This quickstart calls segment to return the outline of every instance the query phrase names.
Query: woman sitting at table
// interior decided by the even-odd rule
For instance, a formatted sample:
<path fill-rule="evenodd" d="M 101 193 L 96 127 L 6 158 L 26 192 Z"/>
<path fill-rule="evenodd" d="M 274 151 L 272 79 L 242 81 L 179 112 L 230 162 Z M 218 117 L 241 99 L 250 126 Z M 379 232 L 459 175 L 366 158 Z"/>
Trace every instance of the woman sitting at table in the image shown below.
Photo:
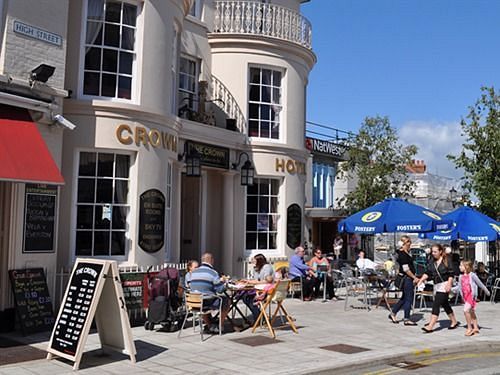
<path fill-rule="evenodd" d="M 272 284 L 274 280 L 274 271 L 272 265 L 268 264 L 267 260 L 263 254 L 256 254 L 252 259 L 253 269 L 252 278 L 244 281 L 249 285 L 268 284 Z M 260 311 L 258 307 L 255 303 L 256 291 L 244 291 L 245 294 L 242 299 L 243 301 L 248 307 L 252 313 L 254 321 L 258 318 Z"/>
<path fill-rule="evenodd" d="M 314 257 L 308 262 L 309 266 L 313 269 L 316 274 L 315 281 L 313 287 L 315 297 L 318 298 L 320 297 L 320 289 L 321 285 L 325 282 L 323 277 L 327 277 L 326 287 L 326 291 L 328 299 L 332 299 L 336 300 L 332 278 L 330 274 L 331 268 L 329 260 L 323 256 L 321 248 L 316 248 L 314 252 Z"/>

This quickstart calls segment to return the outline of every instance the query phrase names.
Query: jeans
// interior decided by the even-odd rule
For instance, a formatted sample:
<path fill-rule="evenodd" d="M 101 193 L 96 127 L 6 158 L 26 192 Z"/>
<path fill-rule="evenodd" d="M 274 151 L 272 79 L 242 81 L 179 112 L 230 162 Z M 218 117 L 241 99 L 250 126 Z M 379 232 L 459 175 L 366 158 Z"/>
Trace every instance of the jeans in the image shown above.
<path fill-rule="evenodd" d="M 414 288 L 412 278 L 405 276 L 402 290 L 403 292 L 400 300 L 394 305 L 391 312 L 395 315 L 403 308 L 404 312 L 404 319 L 409 321 L 412 306 L 414 298 Z"/>
<path fill-rule="evenodd" d="M 242 298 L 242 300 L 247 307 L 248 307 L 252 314 L 254 322 L 255 321 L 256 321 L 260 313 L 260 310 L 258 306 L 254 304 L 254 302 L 256 294 L 255 293 L 243 292 L 245 293 Z"/>

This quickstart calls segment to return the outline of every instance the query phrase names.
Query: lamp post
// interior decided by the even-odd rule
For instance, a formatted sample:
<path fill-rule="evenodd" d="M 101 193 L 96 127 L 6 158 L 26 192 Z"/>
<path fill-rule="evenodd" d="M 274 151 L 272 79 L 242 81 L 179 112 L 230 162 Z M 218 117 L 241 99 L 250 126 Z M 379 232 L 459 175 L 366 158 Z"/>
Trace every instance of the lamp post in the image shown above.
<path fill-rule="evenodd" d="M 241 158 L 244 154 L 245 155 L 247 159 L 241 168 L 241 185 L 244 186 L 252 186 L 254 183 L 254 179 L 255 169 L 252 164 L 249 156 L 246 152 L 242 152 L 241 154 L 240 152 L 239 158 L 237 163 L 233 163 L 232 166 L 233 170 L 236 170 L 237 168 L 241 163 Z"/>
<path fill-rule="evenodd" d="M 449 190 L 449 193 L 448 197 L 454 209 L 456 207 L 457 201 L 457 190 L 453 187 Z"/>

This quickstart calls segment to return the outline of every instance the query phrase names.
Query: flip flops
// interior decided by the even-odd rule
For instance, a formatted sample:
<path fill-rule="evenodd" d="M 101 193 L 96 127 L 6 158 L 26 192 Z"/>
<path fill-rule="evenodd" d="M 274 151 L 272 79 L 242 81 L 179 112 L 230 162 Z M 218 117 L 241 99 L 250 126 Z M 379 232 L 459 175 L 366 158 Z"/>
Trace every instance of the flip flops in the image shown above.
<path fill-rule="evenodd" d="M 460 322 L 458 322 L 454 325 L 450 325 L 448 328 L 448 330 L 452 330 L 458 328 L 460 326 Z"/>
<path fill-rule="evenodd" d="M 426 333 L 426 334 L 434 332 L 434 330 L 429 329 L 424 326 L 424 327 L 421 328 L 424 333 Z"/>
<path fill-rule="evenodd" d="M 388 315 L 389 321 L 390 319 L 392 323 L 396 324 L 400 323 L 399 322 L 396 317 L 392 314 L 390 314 Z"/>

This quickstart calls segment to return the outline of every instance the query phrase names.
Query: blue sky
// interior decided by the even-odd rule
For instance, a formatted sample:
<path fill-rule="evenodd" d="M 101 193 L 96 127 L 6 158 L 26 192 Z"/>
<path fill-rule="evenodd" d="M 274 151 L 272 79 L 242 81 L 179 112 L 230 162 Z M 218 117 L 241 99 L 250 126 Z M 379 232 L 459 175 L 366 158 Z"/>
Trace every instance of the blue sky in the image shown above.
<path fill-rule="evenodd" d="M 405 143 L 415 143 L 420 149 L 418 157 L 426 160 L 431 172 L 456 177 L 461 176 L 445 158 L 446 153 L 459 151 L 461 142 L 459 121 L 479 96 L 481 85 L 500 86 L 500 1 L 494 0 L 312 0 L 302 6 L 302 12 L 313 24 L 313 48 L 319 60 L 311 73 L 308 90 L 307 119 L 346 130 L 357 131 L 365 116 L 388 115 L 393 126 L 399 128 L 401 140 Z"/>

